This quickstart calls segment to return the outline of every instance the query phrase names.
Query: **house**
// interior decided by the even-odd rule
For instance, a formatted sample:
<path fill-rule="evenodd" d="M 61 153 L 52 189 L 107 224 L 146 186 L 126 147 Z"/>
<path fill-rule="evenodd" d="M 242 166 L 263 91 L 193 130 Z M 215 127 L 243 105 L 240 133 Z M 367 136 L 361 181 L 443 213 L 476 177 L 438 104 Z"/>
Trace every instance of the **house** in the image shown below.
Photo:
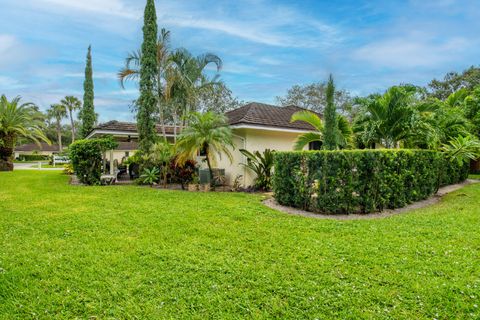
<path fill-rule="evenodd" d="M 14 152 L 14 158 L 16 159 L 20 158 L 21 155 L 36 155 L 51 156 L 55 154 L 59 153 L 59 146 L 57 145 L 50 145 L 46 143 L 42 143 L 38 144 L 34 143 L 27 143 L 29 144 L 25 144 L 15 147 Z"/>
<path fill-rule="evenodd" d="M 232 130 L 235 149 L 231 151 L 233 158 L 232 164 L 226 155 L 218 156 L 216 167 L 225 169 L 227 183 L 232 184 L 236 177 L 241 175 L 243 184 L 247 186 L 253 183 L 255 175 L 242 165 L 246 160 L 239 150 L 244 149 L 252 152 L 257 150 L 262 152 L 266 149 L 281 151 L 288 151 L 293 149 L 294 142 L 300 134 L 315 130 L 312 126 L 303 122 L 290 123 L 291 116 L 296 112 L 304 109 L 294 106 L 281 107 L 259 103 L 250 103 L 244 106 L 226 113 L 228 123 Z M 110 160 L 120 162 L 126 157 L 133 154 L 137 148 L 138 134 L 135 123 L 110 121 L 94 128 L 87 138 L 94 138 L 106 135 L 112 135 L 119 143 L 119 147 L 110 153 Z M 175 128 L 168 125 L 165 129 L 168 140 L 173 142 Z M 157 125 L 156 130 L 158 134 L 162 134 L 162 127 Z M 317 145 L 311 144 L 308 148 L 317 149 Z"/>

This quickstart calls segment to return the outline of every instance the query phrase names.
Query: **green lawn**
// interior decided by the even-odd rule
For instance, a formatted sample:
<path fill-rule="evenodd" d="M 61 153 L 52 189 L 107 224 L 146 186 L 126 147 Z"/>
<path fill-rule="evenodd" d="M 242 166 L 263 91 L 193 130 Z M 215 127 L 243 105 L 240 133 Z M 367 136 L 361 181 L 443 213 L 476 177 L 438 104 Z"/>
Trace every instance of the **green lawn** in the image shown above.
<path fill-rule="evenodd" d="M 264 207 L 257 195 L 226 193 L 194 193 L 161 190 L 135 186 L 92 187 L 68 186 L 67 177 L 58 172 L 20 171 L 0 174 L 0 319 L 49 319 L 53 318 L 78 319 L 247 318 L 446 319 L 480 319 L 480 185 L 473 185 L 449 195 L 439 204 L 416 212 L 378 220 L 346 221 L 319 220 L 286 215 Z"/>
<path fill-rule="evenodd" d="M 471 179 L 480 179 L 480 174 L 470 174 L 469 177 Z"/>

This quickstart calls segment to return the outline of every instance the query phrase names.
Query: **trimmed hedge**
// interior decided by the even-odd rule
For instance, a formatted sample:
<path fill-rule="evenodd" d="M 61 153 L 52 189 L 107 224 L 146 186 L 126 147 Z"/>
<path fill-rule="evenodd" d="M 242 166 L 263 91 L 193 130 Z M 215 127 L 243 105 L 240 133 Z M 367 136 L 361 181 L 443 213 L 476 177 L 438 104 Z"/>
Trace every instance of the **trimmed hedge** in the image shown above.
<path fill-rule="evenodd" d="M 17 159 L 20 161 L 40 161 L 49 160 L 49 156 L 47 155 L 32 154 L 30 155 L 24 154 L 20 154 Z"/>
<path fill-rule="evenodd" d="M 456 183 L 463 181 L 468 177 L 468 164 L 461 166 L 454 162 L 446 160 L 443 154 L 439 152 L 426 150 L 346 150 L 344 151 L 323 151 L 279 152 L 275 154 L 275 171 L 273 179 L 273 187 L 274 195 L 278 203 L 311 211 L 325 213 L 367 213 L 402 207 L 410 203 L 427 198 L 435 193 L 440 186 Z"/>
<path fill-rule="evenodd" d="M 69 157 L 74 171 L 81 182 L 88 185 L 98 185 L 101 183 L 102 165 L 102 153 L 108 150 L 114 149 L 119 145 L 110 137 L 107 138 L 83 140 L 78 140 L 71 144 L 69 150 Z"/>

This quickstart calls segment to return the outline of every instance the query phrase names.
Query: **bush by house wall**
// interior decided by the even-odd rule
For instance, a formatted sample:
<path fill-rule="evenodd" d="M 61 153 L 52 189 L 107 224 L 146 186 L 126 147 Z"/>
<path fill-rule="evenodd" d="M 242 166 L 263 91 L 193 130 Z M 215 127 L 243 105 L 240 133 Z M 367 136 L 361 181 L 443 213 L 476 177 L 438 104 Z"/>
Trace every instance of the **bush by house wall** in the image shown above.
<path fill-rule="evenodd" d="M 311 211 L 325 213 L 367 213 L 402 207 L 410 203 L 427 198 L 435 193 L 440 186 L 461 182 L 467 178 L 469 168 L 468 164 L 462 165 L 447 160 L 442 153 L 428 150 L 348 150 L 344 151 L 314 151 L 292 152 L 277 152 L 275 156 L 275 171 L 273 181 L 273 187 L 274 195 L 278 203 Z"/>

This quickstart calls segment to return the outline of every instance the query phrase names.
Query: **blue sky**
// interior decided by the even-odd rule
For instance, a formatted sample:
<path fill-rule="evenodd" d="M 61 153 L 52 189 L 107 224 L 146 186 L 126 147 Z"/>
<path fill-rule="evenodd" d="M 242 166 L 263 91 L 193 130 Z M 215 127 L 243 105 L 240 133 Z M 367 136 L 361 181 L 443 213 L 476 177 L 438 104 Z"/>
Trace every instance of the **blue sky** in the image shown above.
<path fill-rule="evenodd" d="M 293 85 L 325 80 L 329 72 L 333 74 L 338 86 L 359 95 L 383 91 L 389 86 L 405 82 L 424 85 L 435 77 L 442 77 L 446 72 L 454 70 L 460 71 L 472 65 L 478 65 L 480 56 L 480 8 L 477 1 L 431 0 L 390 1 L 250 0 L 241 1 L 179 0 L 156 0 L 158 25 L 172 31 L 172 47 L 184 47 L 196 54 L 213 51 L 225 61 L 221 77 L 241 100 L 273 103 L 275 96 L 282 95 Z M 123 59 L 128 52 L 140 46 L 144 0 L 0 0 L 0 92 L 10 97 L 19 95 L 45 109 L 66 95 L 81 97 L 86 48 L 91 44 L 93 51 L 95 94 L 95 105 L 101 121 L 113 119 L 133 120 L 128 104 L 137 96 L 137 88 L 132 84 L 122 90 L 115 75 L 123 65 Z"/>

